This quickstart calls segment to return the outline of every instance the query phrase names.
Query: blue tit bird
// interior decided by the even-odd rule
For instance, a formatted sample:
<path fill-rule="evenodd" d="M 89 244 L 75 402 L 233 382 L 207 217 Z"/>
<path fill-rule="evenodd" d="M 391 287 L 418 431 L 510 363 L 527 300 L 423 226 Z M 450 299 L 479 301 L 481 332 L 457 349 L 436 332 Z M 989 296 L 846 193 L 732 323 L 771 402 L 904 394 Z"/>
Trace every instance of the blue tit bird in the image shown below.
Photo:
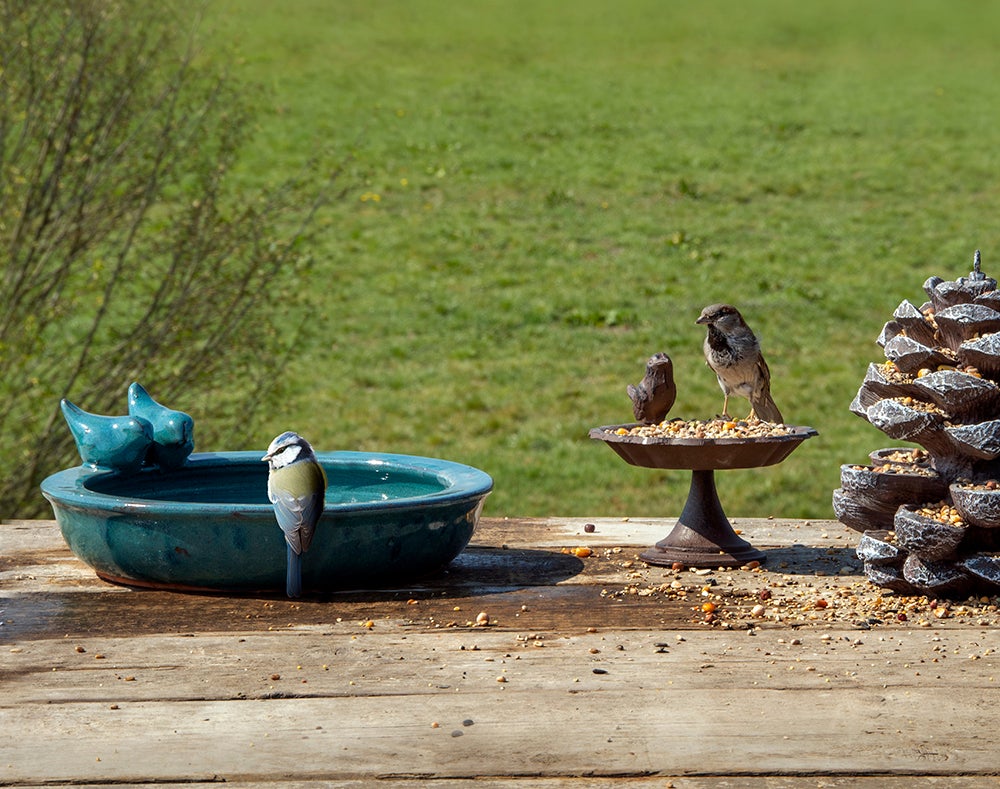
<path fill-rule="evenodd" d="M 261 459 L 269 463 L 268 498 L 274 506 L 277 521 L 284 534 L 287 545 L 287 564 L 286 587 L 287 597 L 298 598 L 302 591 L 301 568 L 302 555 L 310 547 L 316 527 L 324 508 L 327 478 L 310 444 L 298 434 L 288 431 L 276 437 L 271 443 L 265 455 Z"/>
<path fill-rule="evenodd" d="M 140 468 L 152 443 L 153 429 L 149 421 L 143 418 L 128 415 L 120 416 L 105 416 L 86 412 L 65 398 L 60 403 L 62 412 L 72 434 L 83 463 L 92 467 L 134 472 Z"/>
<path fill-rule="evenodd" d="M 146 419 L 153 427 L 153 444 L 150 450 L 150 460 L 165 470 L 182 467 L 194 448 L 194 422 L 191 416 L 183 412 L 168 408 L 155 401 L 139 383 L 133 382 L 128 389 L 128 413 L 133 416 Z"/>

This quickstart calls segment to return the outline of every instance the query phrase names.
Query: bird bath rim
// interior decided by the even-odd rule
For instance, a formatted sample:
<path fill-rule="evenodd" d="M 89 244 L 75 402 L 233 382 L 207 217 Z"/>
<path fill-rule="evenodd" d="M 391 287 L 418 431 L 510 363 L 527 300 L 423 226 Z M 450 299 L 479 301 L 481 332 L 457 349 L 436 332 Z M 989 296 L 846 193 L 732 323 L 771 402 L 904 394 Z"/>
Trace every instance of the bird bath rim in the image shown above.
<path fill-rule="evenodd" d="M 261 514 L 273 518 L 273 506 L 266 498 L 267 466 L 261 461 L 262 451 L 226 451 L 191 454 L 184 467 L 169 471 L 148 467 L 133 473 L 94 467 L 86 464 L 56 472 L 41 483 L 42 494 L 51 502 L 55 499 L 62 505 L 124 513 L 135 512 L 147 515 L 157 512 L 185 515 L 221 515 L 237 510 L 248 515 Z M 323 513 L 349 512 L 360 508 L 376 510 L 410 507 L 487 494 L 492 490 L 493 480 L 488 474 L 476 468 L 451 461 L 413 455 L 352 451 L 316 452 L 328 475 L 347 468 L 362 468 L 369 472 L 402 473 L 420 480 L 419 484 L 439 487 L 436 491 L 381 500 L 343 501 L 328 498 Z M 139 482 L 150 485 L 159 480 L 168 480 L 200 471 L 234 470 L 238 466 L 246 466 L 261 477 L 260 489 L 252 491 L 254 500 L 214 501 L 169 499 L 161 496 L 144 497 L 119 495 L 108 491 L 117 488 L 125 489 Z M 336 480 L 331 478 L 330 487 L 335 487 Z"/>
<path fill-rule="evenodd" d="M 84 465 L 57 472 L 44 480 L 41 486 L 72 552 L 106 580 L 137 586 L 183 590 L 276 590 L 283 587 L 285 572 L 284 540 L 266 496 L 267 465 L 261 461 L 262 452 L 193 453 L 182 468 L 164 471 L 154 467 L 134 472 L 113 471 Z M 385 579 L 399 580 L 429 573 L 446 565 L 467 546 L 494 481 L 484 471 L 451 461 L 408 455 L 346 451 L 316 453 L 330 479 L 327 501 L 313 545 L 304 557 L 305 588 L 321 591 L 350 587 L 361 588 Z M 355 501 L 338 488 L 338 482 L 361 492 Z"/>

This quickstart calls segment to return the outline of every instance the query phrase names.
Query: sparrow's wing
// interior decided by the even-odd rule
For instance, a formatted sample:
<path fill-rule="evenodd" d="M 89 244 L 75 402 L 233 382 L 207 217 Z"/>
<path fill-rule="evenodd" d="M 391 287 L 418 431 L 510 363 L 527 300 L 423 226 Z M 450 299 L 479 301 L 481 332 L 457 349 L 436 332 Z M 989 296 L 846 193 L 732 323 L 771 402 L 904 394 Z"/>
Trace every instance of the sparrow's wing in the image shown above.
<path fill-rule="evenodd" d="M 764 387 L 769 391 L 770 383 L 770 372 L 767 364 L 762 354 L 758 354 L 757 370 Z"/>
<path fill-rule="evenodd" d="M 750 400 L 753 411 L 759 418 L 772 423 L 783 423 L 784 419 L 770 393 L 770 374 L 769 369 L 762 355 L 759 355 L 757 364 L 758 384 L 751 394 Z"/>

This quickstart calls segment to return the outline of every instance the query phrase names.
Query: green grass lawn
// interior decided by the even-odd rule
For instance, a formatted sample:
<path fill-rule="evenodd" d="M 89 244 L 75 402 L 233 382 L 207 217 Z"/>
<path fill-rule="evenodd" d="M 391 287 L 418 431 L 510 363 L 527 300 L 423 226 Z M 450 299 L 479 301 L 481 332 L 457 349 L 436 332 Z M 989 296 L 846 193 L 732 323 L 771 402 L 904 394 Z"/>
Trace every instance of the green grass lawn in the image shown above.
<path fill-rule="evenodd" d="M 298 353 L 285 371 L 285 409 L 267 415 L 246 444 L 260 448 L 281 429 L 298 429 L 322 449 L 361 449 L 434 455 L 475 465 L 493 474 L 496 484 L 488 515 L 676 515 L 683 504 L 689 475 L 632 468 L 586 434 L 591 426 L 632 420 L 624 385 L 641 377 L 646 356 L 664 350 L 673 357 L 680 392 L 672 415 L 705 419 L 721 410 L 722 396 L 701 355 L 703 329 L 693 323 L 704 305 L 721 300 L 736 303 L 761 338 L 772 372 L 774 397 L 789 423 L 812 425 L 821 432 L 778 467 L 717 474 L 721 498 L 730 516 L 832 517 L 830 493 L 839 483 L 839 466 L 893 442 L 847 411 L 869 362 L 883 358 L 874 340 L 902 298 L 922 302 L 921 284 L 931 274 L 951 278 L 968 273 L 975 248 L 982 248 L 986 273 L 1000 274 L 997 165 L 1000 148 L 1000 56 L 992 32 L 1000 28 L 1000 7 L 988 3 L 883 2 L 667 2 L 656 0 L 545 2 L 219 0 L 208 22 L 218 44 L 235 48 L 234 70 L 264 86 L 267 97 L 242 177 L 263 182 L 293 173 L 319 148 L 347 156 L 346 196 L 321 212 L 313 276 L 301 285 L 313 312 Z"/>

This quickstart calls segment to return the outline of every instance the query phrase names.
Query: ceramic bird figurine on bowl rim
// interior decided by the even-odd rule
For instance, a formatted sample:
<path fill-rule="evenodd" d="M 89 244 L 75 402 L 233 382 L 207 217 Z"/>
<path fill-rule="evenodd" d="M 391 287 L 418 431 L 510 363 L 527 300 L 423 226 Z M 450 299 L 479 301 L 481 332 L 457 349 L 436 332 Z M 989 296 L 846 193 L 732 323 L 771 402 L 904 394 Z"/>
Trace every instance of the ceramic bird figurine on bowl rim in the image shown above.
<path fill-rule="evenodd" d="M 636 420 L 645 424 L 657 424 L 663 421 L 675 401 L 677 392 L 673 374 L 673 362 L 666 353 L 657 352 L 648 359 L 644 378 L 636 385 L 628 385 L 626 391 L 633 404 L 633 413 Z"/>
<path fill-rule="evenodd" d="M 104 468 L 121 471 L 135 471 L 140 468 L 152 443 L 153 427 L 146 419 L 130 415 L 108 416 L 89 413 L 64 398 L 60 402 L 61 410 L 76 444 L 77 449 L 84 464 L 96 468 Z"/>
<path fill-rule="evenodd" d="M 267 490 L 269 499 L 274 506 L 276 519 L 285 537 L 287 561 L 286 593 L 289 598 L 301 597 L 302 590 L 302 554 L 308 550 L 324 508 L 327 483 L 326 475 L 309 443 L 295 432 L 287 431 L 274 438 L 262 460 L 269 464 Z"/>
<path fill-rule="evenodd" d="M 728 405 L 730 397 L 734 395 L 749 399 L 751 409 L 748 419 L 758 419 L 777 424 L 783 424 L 783 418 L 770 393 L 770 372 L 761 352 L 759 341 L 738 310 L 730 304 L 714 304 L 704 308 L 696 323 L 707 326 L 707 334 L 703 346 L 707 364 L 715 372 L 724 396 L 723 417 L 728 418 Z"/>
<path fill-rule="evenodd" d="M 130 415 L 145 419 L 151 424 L 153 431 L 153 444 L 150 449 L 149 459 L 164 469 L 180 468 L 194 449 L 194 422 L 191 416 L 183 412 L 167 408 L 152 398 L 144 387 L 133 381 L 128 390 L 128 410 Z"/>

